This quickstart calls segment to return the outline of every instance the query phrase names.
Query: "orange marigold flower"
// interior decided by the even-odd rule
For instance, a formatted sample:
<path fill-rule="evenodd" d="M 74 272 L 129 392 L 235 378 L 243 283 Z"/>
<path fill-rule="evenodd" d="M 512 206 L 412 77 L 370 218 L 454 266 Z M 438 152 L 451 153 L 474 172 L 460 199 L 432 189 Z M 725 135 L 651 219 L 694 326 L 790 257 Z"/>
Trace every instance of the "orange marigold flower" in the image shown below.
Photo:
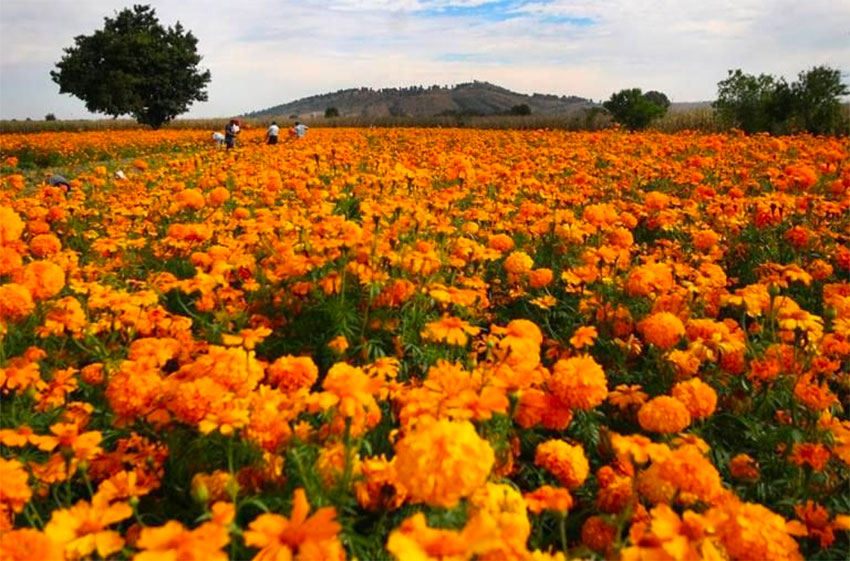
<path fill-rule="evenodd" d="M 601 366 L 589 355 L 582 355 L 564 360 L 560 360 L 553 366 L 552 375 L 548 381 L 548 386 L 554 395 L 567 407 L 584 410 L 589 410 L 601 404 L 607 396 L 607 379 Z"/>
<path fill-rule="evenodd" d="M 741 453 L 733 457 L 730 461 L 729 467 L 733 478 L 745 480 L 757 480 L 760 476 L 758 463 L 749 455 Z"/>
<path fill-rule="evenodd" d="M 22 269 L 18 270 L 13 277 L 15 281 L 25 286 L 35 300 L 45 300 L 59 293 L 65 285 L 65 274 L 61 267 L 49 261 L 33 261 L 27 265 Z"/>
<path fill-rule="evenodd" d="M 425 340 L 443 341 L 450 345 L 456 345 L 463 346 L 467 344 L 468 340 L 467 334 L 474 336 L 480 334 L 480 329 L 459 318 L 446 315 L 441 319 L 433 322 L 427 323 L 421 335 Z"/>
<path fill-rule="evenodd" d="M 25 318 L 31 314 L 35 307 L 30 291 L 23 285 L 14 283 L 0 284 L 0 322 L 7 321 L 15 321 Z"/>
<path fill-rule="evenodd" d="M 244 534 L 245 544 L 250 547 L 257 547 L 261 549 L 253 559 L 264 561 L 290 559 L 305 561 L 313 559 L 321 559 L 329 561 L 345 559 L 345 551 L 338 537 L 341 526 L 336 520 L 336 511 L 334 507 L 322 507 L 309 516 L 310 507 L 303 488 L 299 488 L 294 491 L 292 511 L 289 518 L 276 514 L 262 514 L 252 521 Z"/>
<path fill-rule="evenodd" d="M 24 229 L 24 223 L 18 214 L 11 208 L 4 206 L 0 206 L 0 246 L 7 245 L 20 239 Z"/>
<path fill-rule="evenodd" d="M 646 402 L 649 396 L 642 390 L 642 385 L 629 385 L 621 384 L 616 386 L 614 390 L 609 393 L 608 398 L 609 402 L 621 409 L 625 409 L 634 406 L 639 406 Z"/>
<path fill-rule="evenodd" d="M 21 462 L 15 459 L 7 460 L 0 457 L 0 490 L 0 512 L 10 508 L 13 512 L 21 512 L 26 504 L 31 499 L 32 492 L 28 484 L 28 474 Z"/>
<path fill-rule="evenodd" d="M 668 312 L 658 312 L 646 318 L 638 323 L 638 329 L 647 342 L 665 350 L 674 347 L 685 333 L 685 329 L 681 320 L 673 314 Z"/>
<path fill-rule="evenodd" d="M 505 234 L 498 234 L 491 236 L 488 240 L 488 246 L 493 249 L 503 252 L 512 250 L 515 246 L 513 239 L 509 236 Z"/>
<path fill-rule="evenodd" d="M 532 492 L 523 494 L 528 510 L 536 514 L 544 510 L 550 510 L 563 513 L 567 512 L 573 505 L 573 501 L 572 497 L 567 489 L 553 487 L 548 485 L 544 485 Z"/>
<path fill-rule="evenodd" d="M 344 335 L 339 335 L 333 339 L 328 343 L 328 347 L 332 350 L 338 354 L 342 354 L 348 349 L 349 345 L 348 341 Z"/>
<path fill-rule="evenodd" d="M 7 561 L 60 560 L 64 559 L 64 549 L 61 544 L 54 541 L 44 533 L 32 528 L 23 528 L 6 532 L 0 532 L 0 560 Z"/>
<path fill-rule="evenodd" d="M 133 557 L 133 561 L 156 561 L 169 560 L 192 561 L 227 561 L 229 557 L 222 549 L 230 542 L 228 529 L 214 521 L 205 523 L 193 530 L 188 530 L 179 522 L 171 520 L 162 526 L 156 527 L 149 526 L 142 529 L 136 544 L 137 548 L 143 550 Z"/>
<path fill-rule="evenodd" d="M 803 557 L 800 553 L 798 544 L 788 532 L 786 519 L 759 504 L 751 503 L 733 503 L 720 510 L 712 510 L 705 516 L 715 524 L 716 534 L 732 559 L 768 559 L 778 561 L 802 561 Z"/>
<path fill-rule="evenodd" d="M 90 505 L 87 501 L 80 501 L 70 508 L 53 511 L 51 518 L 43 530 L 51 540 L 64 545 L 66 558 L 77 559 L 87 557 L 96 550 L 100 558 L 106 558 L 124 547 L 124 540 L 119 532 L 106 528 L 132 516 L 132 508 L 125 502 L 110 504 L 103 498 L 97 496 Z"/>
<path fill-rule="evenodd" d="M 278 358 L 267 369 L 267 379 L 270 384 L 287 393 L 291 393 L 302 388 L 309 389 L 316 381 L 318 377 L 318 368 L 311 358 L 306 356 L 298 357 L 289 355 Z"/>
<path fill-rule="evenodd" d="M 827 548 L 831 546 L 835 539 L 833 530 L 835 526 L 829 521 L 830 516 L 828 511 L 821 505 L 808 499 L 804 505 L 795 505 L 794 510 L 798 518 L 805 526 L 807 536 L 812 537 L 818 537 L 821 548 Z"/>
<path fill-rule="evenodd" d="M 831 456 L 830 450 L 822 444 L 818 443 L 794 443 L 789 461 L 795 465 L 799 466 L 808 465 L 816 472 L 821 472 Z"/>
<path fill-rule="evenodd" d="M 32 252 L 36 257 L 41 258 L 57 253 L 61 250 L 61 242 L 55 235 L 49 234 L 41 234 L 33 237 L 30 241 L 30 248 Z"/>
<path fill-rule="evenodd" d="M 417 426 L 396 444 L 396 468 L 399 480 L 408 491 L 412 501 L 450 508 L 456 505 L 461 498 L 469 496 L 484 483 L 489 475 L 495 460 L 494 451 L 488 442 L 479 436 L 470 422 L 445 420 L 433 421 L 422 419 Z"/>
<path fill-rule="evenodd" d="M 5 275 L 9 275 L 22 266 L 22 256 L 15 248 L 0 246 L 0 276 Z"/>
<path fill-rule="evenodd" d="M 586 346 L 592 346 L 595 340 L 598 336 L 598 332 L 596 328 L 592 326 L 580 326 L 575 332 L 569 341 L 571 345 L 577 349 L 580 349 Z"/>
<path fill-rule="evenodd" d="M 551 284 L 554 278 L 553 270 L 546 268 L 540 268 L 530 271 L 529 276 L 529 285 L 534 288 L 542 288 Z"/>
<path fill-rule="evenodd" d="M 594 551 L 601 553 L 607 550 L 613 544 L 616 533 L 616 527 L 606 522 L 601 516 L 595 515 L 588 518 L 582 526 L 581 535 L 582 543 Z"/>
<path fill-rule="evenodd" d="M 692 378 L 686 381 L 677 383 L 672 390 L 672 396 L 684 404 L 692 418 L 697 419 L 701 419 L 711 416 L 715 410 L 717 405 L 717 393 L 712 387 L 698 378 Z"/>
<path fill-rule="evenodd" d="M 658 396 L 643 405 L 638 412 L 638 420 L 641 427 L 647 431 L 665 434 L 679 432 L 691 424 L 691 416 L 686 407 L 682 402 L 673 397 L 667 396 Z"/>
<path fill-rule="evenodd" d="M 225 202 L 230 199 L 230 193 L 228 189 L 224 187 L 216 187 L 209 192 L 208 197 L 209 202 L 211 206 L 217 207 Z"/>
<path fill-rule="evenodd" d="M 534 263 L 532 258 L 527 253 L 520 251 L 514 251 L 505 259 L 504 266 L 506 271 L 511 274 L 516 275 L 523 275 L 531 271 Z"/>
<path fill-rule="evenodd" d="M 561 484 L 569 489 L 576 489 L 583 484 L 589 473 L 589 464 L 581 445 L 571 445 L 564 441 L 552 439 L 538 445 L 535 452 L 535 464 L 544 468 L 555 476 Z"/>

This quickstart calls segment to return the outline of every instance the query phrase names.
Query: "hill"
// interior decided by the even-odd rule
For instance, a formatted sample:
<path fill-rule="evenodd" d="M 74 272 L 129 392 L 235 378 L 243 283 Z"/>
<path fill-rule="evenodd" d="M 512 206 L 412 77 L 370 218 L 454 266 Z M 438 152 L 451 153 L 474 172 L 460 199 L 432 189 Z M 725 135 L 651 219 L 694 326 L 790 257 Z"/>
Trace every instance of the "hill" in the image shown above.
<path fill-rule="evenodd" d="M 590 105 L 588 100 L 575 96 L 561 96 L 536 93 L 532 95 L 520 94 L 486 82 L 475 81 L 450 87 L 432 86 L 428 87 L 416 86 L 405 88 L 385 88 L 376 90 L 369 88 L 353 88 L 304 98 L 258 111 L 246 113 L 246 117 L 260 118 L 296 115 L 303 118 L 323 116 L 327 108 L 335 107 L 341 116 L 354 117 L 378 117 L 395 116 L 428 117 L 440 115 L 493 115 L 509 113 L 516 106 L 527 105 L 532 114 L 555 115 L 570 114 Z"/>

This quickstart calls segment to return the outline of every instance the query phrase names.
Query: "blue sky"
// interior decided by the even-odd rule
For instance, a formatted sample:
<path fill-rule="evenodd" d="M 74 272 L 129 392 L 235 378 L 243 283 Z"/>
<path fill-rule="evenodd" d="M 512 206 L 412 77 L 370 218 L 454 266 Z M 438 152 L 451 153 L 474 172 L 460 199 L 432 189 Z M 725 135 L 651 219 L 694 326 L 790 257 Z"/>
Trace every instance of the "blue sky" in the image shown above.
<path fill-rule="evenodd" d="M 841 70 L 850 83 L 850 0 L 460 0 L 300 0 L 150 0 L 163 24 L 179 21 L 198 37 L 203 67 L 212 71 L 208 102 L 195 104 L 186 117 L 220 117 L 264 108 L 306 96 L 344 88 L 450 84 L 482 79 L 516 91 L 574 95 L 600 100 L 627 86 L 664 91 L 675 101 L 711 100 L 728 69 L 741 68 L 748 73 L 769 73 L 793 79 L 799 71 L 824 63 Z M 103 18 L 130 4 L 108 0 L 0 0 L 0 118 L 41 119 L 48 112 L 63 118 L 90 118 L 81 101 L 59 92 L 48 74 L 76 35 L 87 34 L 102 26 Z"/>

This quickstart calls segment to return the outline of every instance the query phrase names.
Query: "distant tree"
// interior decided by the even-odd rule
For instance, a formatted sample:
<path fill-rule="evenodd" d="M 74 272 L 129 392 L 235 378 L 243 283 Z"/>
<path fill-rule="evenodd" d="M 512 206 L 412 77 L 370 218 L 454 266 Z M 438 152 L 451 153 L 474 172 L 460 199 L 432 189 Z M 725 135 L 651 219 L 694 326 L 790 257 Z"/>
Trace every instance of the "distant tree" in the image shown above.
<path fill-rule="evenodd" d="M 670 106 L 670 101 L 664 93 L 653 90 L 645 93 L 644 97 L 656 105 L 663 107 L 666 111 Z"/>
<path fill-rule="evenodd" d="M 780 86 L 773 76 L 764 74 L 757 76 L 745 74 L 739 69 L 729 71 L 726 79 L 718 83 L 718 99 L 712 103 L 719 120 L 727 126 L 735 127 L 748 133 L 767 131 L 777 132 L 778 126 L 790 116 L 790 111 L 775 105 L 774 93 L 779 89 L 784 90 L 788 85 Z"/>
<path fill-rule="evenodd" d="M 197 40 L 191 32 L 185 31 L 179 22 L 173 27 L 163 28 L 151 6 L 135 5 L 117 13 L 114 18 L 104 17 L 104 27 L 89 36 L 81 35 L 74 38 L 74 46 L 64 49 L 64 55 L 51 73 L 52 80 L 60 86 L 60 93 L 68 93 L 83 100 L 88 110 L 116 117 L 129 114 L 139 122 L 157 128 L 187 110 L 194 101 L 207 101 L 206 85 L 210 80 L 210 71 L 197 68 L 202 56 L 197 54 Z"/>
<path fill-rule="evenodd" d="M 713 104 L 719 120 L 726 125 L 738 128 L 748 133 L 765 132 L 780 134 L 802 130 L 817 134 L 844 132 L 840 97 L 850 93 L 846 85 L 842 83 L 840 71 L 824 66 L 820 66 L 799 73 L 797 81 L 789 84 L 783 79 L 764 74 L 757 76 L 745 74 L 739 69 L 729 71 L 726 79 L 718 83 L 718 98 Z"/>
<path fill-rule="evenodd" d="M 339 112 L 337 108 L 335 107 L 327 107 L 324 113 L 324 117 L 327 118 L 334 118 L 339 116 Z"/>
<path fill-rule="evenodd" d="M 47 113 L 45 116 L 45 121 L 55 121 L 57 120 L 55 114 L 51 113 Z"/>
<path fill-rule="evenodd" d="M 842 122 L 842 115 L 840 98 L 850 93 L 848 86 L 842 83 L 840 71 L 826 66 L 819 66 L 806 71 L 800 72 L 797 81 L 792 84 L 790 88 L 797 118 L 800 124 L 805 130 L 815 134 L 824 134 L 848 131 L 840 129 L 846 124 Z"/>
<path fill-rule="evenodd" d="M 646 128 L 651 121 L 664 115 L 668 107 L 655 103 L 644 94 L 640 88 L 631 89 L 624 89 L 619 92 L 612 94 L 609 100 L 603 103 L 603 107 L 609 112 L 614 120 L 632 130 L 638 130 Z M 666 100 L 666 96 L 654 91 Z"/>
<path fill-rule="evenodd" d="M 526 116 L 532 114 L 531 108 L 526 104 L 520 104 L 512 106 L 510 110 L 510 114 L 513 115 Z"/>

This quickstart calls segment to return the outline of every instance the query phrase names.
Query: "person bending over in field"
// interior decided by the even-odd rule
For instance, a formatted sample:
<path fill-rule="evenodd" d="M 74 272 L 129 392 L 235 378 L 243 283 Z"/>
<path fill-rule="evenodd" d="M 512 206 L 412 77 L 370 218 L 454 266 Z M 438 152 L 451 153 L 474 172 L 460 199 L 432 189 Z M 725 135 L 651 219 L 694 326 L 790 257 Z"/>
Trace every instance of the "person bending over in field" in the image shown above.
<path fill-rule="evenodd" d="M 237 120 L 232 119 L 225 128 L 225 145 L 228 150 L 235 146 L 236 138 L 240 131 L 240 127 Z"/>
<path fill-rule="evenodd" d="M 277 144 L 278 140 L 279 132 L 279 127 L 274 120 L 269 127 L 266 134 L 266 141 L 268 145 L 272 145 Z"/>
<path fill-rule="evenodd" d="M 292 129 L 292 136 L 297 139 L 303 138 L 306 134 L 309 127 L 297 121 Z"/>
<path fill-rule="evenodd" d="M 224 146 L 225 142 L 225 135 L 217 131 L 212 133 L 212 138 L 217 148 Z"/>

